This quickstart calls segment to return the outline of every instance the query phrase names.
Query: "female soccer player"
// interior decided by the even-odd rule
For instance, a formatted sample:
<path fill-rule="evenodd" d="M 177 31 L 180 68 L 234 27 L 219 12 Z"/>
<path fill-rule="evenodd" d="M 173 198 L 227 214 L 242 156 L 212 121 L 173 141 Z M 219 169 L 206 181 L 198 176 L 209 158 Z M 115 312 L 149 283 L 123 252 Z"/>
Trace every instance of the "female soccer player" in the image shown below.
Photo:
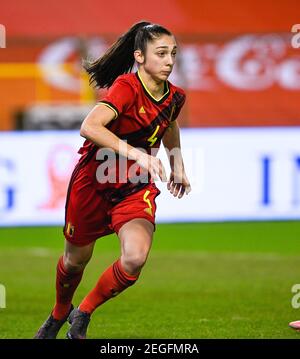
<path fill-rule="evenodd" d="M 133 26 L 113 44 L 101 58 L 86 66 L 91 82 L 96 84 L 99 88 L 110 88 L 107 94 L 87 116 L 83 122 L 80 133 L 86 140 L 79 152 L 82 155 L 72 174 L 67 195 L 64 234 L 66 239 L 64 255 L 58 260 L 56 282 L 56 303 L 49 317 L 37 332 L 35 338 L 55 338 L 62 325 L 68 320 L 71 325 L 66 337 L 72 339 L 85 339 L 91 315 L 95 309 L 136 282 L 148 256 L 155 227 L 156 196 L 160 193 L 154 182 L 159 177 L 162 181 L 166 181 L 165 171 L 161 162 L 155 155 L 162 140 L 169 155 L 171 173 L 167 187 L 172 195 L 179 198 L 191 191 L 190 184 L 185 172 L 180 149 L 179 129 L 176 119 L 185 101 L 185 92 L 167 81 L 175 63 L 177 42 L 171 32 L 159 25 L 141 21 Z M 98 238 L 114 232 L 118 234 L 121 247 L 121 256 L 100 277 L 94 288 L 90 291 L 77 308 L 73 308 L 72 301 L 73 295 L 82 278 L 84 268 L 91 258 L 95 242 Z M 135 63 L 139 66 L 137 73 L 130 73 Z"/>

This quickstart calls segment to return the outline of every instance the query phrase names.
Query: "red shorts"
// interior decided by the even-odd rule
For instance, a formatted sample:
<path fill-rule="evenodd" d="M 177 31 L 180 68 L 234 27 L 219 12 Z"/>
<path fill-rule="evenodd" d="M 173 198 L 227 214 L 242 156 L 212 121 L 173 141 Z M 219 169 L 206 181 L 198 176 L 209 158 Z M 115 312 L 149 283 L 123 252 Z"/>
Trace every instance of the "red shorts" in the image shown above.
<path fill-rule="evenodd" d="M 103 236 L 110 234 L 114 232 L 118 233 L 123 224 L 135 218 L 143 218 L 148 220 L 155 226 L 155 218 L 156 206 L 155 199 L 160 193 L 154 183 L 147 184 L 141 189 L 134 193 L 128 195 L 119 202 L 114 203 L 110 200 L 109 191 L 99 191 L 89 177 L 82 170 L 80 174 L 71 180 L 69 187 L 66 208 L 66 214 L 64 232 L 65 238 L 71 243 L 77 246 L 83 246 L 88 244 Z"/>

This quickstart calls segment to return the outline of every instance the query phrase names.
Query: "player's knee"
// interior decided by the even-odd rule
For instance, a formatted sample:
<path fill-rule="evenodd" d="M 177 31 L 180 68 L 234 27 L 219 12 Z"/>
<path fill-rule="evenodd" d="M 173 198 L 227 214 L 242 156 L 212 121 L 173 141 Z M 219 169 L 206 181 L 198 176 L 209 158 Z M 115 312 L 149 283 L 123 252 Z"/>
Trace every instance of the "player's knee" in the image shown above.
<path fill-rule="evenodd" d="M 67 272 L 74 273 L 83 271 L 89 260 L 85 260 L 66 255 L 64 258 L 64 266 Z"/>
<path fill-rule="evenodd" d="M 137 272 L 138 274 L 146 262 L 147 258 L 147 253 L 140 252 L 142 253 L 135 253 L 127 255 L 124 256 L 123 259 L 124 270 L 129 274 L 131 275 L 135 275 Z"/>

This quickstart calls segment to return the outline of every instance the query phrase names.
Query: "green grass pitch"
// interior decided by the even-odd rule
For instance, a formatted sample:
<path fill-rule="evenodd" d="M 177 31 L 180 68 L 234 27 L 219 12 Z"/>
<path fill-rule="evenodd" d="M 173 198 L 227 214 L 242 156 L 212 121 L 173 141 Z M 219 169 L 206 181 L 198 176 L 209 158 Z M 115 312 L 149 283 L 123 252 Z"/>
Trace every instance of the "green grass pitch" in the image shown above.
<path fill-rule="evenodd" d="M 283 222 L 168 224 L 158 224 L 151 252 L 139 280 L 135 285 L 103 305 L 94 313 L 89 329 L 89 338 L 296 338 L 300 338 L 300 334 L 288 328 L 288 321 L 300 319 L 300 309 L 294 309 L 291 304 L 293 294 L 291 290 L 293 285 L 300 282 L 300 222 Z M 48 315 L 54 303 L 55 269 L 58 257 L 63 249 L 63 238 L 61 228 L 57 227 L 35 228 L 0 228 L 0 283 L 6 287 L 6 308 L 0 309 L 0 338 L 32 338 L 38 328 Z M 111 235 L 97 241 L 93 257 L 87 268 L 74 299 L 75 306 L 94 285 L 102 271 L 119 256 L 119 244 L 116 235 Z M 67 323 L 59 333 L 59 338 L 65 338 Z"/>

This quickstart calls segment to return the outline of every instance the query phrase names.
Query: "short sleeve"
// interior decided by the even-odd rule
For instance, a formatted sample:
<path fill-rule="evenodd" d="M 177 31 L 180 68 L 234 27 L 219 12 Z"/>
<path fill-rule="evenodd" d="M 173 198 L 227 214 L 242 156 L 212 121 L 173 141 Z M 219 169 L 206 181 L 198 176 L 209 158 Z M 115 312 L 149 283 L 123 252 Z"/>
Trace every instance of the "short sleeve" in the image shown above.
<path fill-rule="evenodd" d="M 125 112 L 130 105 L 133 104 L 135 96 L 135 92 L 131 84 L 127 81 L 123 79 L 117 79 L 109 89 L 107 93 L 104 98 L 99 101 L 98 104 L 103 104 L 112 109 L 115 113 L 115 120 L 121 113 Z"/>
<path fill-rule="evenodd" d="M 185 93 L 177 93 L 176 96 L 176 101 L 174 113 L 171 120 L 172 121 L 176 120 L 179 115 L 181 110 L 184 105 L 186 100 L 186 96 Z"/>

